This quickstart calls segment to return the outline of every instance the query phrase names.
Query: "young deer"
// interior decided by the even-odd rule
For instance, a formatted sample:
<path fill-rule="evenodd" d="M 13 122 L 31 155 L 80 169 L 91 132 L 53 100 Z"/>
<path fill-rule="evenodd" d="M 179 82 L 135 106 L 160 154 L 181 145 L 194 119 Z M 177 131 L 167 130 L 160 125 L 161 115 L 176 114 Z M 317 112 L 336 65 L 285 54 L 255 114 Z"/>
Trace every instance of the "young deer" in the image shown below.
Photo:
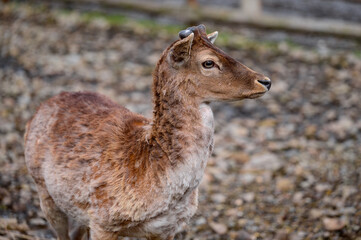
<path fill-rule="evenodd" d="M 263 75 L 255 72 L 235 60 L 213 45 L 218 33 L 206 34 L 205 27 L 201 25 L 180 32 L 180 40 L 175 42 L 163 52 L 154 72 L 153 89 L 154 116 L 152 120 L 131 112 L 99 94 L 86 92 L 69 93 L 65 91 L 42 104 L 33 118 L 28 122 L 25 137 L 25 157 L 28 168 L 37 186 L 43 212 L 61 240 L 70 239 L 68 231 L 68 217 L 78 225 L 71 238 L 80 239 L 88 230 L 92 239 L 109 240 L 122 236 L 144 237 L 148 239 L 170 240 L 179 232 L 194 214 L 197 208 L 198 187 L 213 147 L 214 124 L 212 111 L 207 104 L 212 101 L 234 101 L 243 99 L 260 97 L 268 91 L 272 82 Z"/>

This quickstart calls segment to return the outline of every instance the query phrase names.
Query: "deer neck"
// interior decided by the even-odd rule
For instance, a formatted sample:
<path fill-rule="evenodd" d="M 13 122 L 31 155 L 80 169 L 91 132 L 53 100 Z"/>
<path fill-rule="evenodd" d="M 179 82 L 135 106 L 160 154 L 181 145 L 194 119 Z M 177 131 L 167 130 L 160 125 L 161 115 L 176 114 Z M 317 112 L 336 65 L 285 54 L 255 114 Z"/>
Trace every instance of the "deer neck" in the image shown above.
<path fill-rule="evenodd" d="M 151 137 L 162 150 L 167 155 L 171 165 L 177 165 L 183 163 L 194 165 L 196 167 L 204 168 L 212 147 L 214 127 L 212 111 L 208 105 L 201 102 L 195 97 L 193 89 L 195 88 L 186 76 L 181 79 L 172 79 L 168 76 L 167 71 L 161 71 L 158 66 L 154 75 L 153 90 L 153 98 L 154 104 L 153 121 Z M 174 78 L 181 78 L 179 75 Z"/>

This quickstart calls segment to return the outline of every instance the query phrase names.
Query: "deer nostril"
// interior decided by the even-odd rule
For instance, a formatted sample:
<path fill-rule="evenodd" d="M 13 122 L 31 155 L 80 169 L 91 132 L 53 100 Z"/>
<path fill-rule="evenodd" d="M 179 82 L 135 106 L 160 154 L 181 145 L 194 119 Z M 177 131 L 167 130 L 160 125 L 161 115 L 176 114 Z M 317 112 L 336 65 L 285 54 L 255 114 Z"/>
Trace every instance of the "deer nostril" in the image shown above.
<path fill-rule="evenodd" d="M 265 79 L 261 80 L 256 80 L 263 85 L 269 90 L 271 87 L 271 80 L 269 79 Z"/>

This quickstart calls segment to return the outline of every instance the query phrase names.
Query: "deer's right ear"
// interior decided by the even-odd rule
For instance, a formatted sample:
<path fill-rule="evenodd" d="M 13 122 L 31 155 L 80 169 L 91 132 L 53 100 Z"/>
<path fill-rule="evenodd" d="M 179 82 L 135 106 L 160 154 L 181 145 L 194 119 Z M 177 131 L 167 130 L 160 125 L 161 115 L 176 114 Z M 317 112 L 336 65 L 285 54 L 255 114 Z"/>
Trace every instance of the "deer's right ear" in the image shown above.
<path fill-rule="evenodd" d="M 216 31 L 214 32 L 207 35 L 207 36 L 211 43 L 214 44 L 215 41 L 218 35 L 218 31 Z"/>
<path fill-rule="evenodd" d="M 191 33 L 190 35 L 183 39 L 176 42 L 170 50 L 169 52 L 168 59 L 171 65 L 176 68 L 182 65 L 188 61 L 190 57 L 191 50 L 192 44 L 194 37 L 194 33 Z"/>

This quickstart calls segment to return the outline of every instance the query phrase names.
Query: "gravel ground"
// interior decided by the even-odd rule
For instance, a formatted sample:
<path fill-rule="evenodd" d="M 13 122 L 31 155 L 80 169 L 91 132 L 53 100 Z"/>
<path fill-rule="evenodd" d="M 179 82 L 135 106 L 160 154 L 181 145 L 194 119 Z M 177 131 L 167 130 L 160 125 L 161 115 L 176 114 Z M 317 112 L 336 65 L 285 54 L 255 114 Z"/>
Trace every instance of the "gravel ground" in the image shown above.
<path fill-rule="evenodd" d="M 219 103 L 213 105 L 216 121 L 215 148 L 201 185 L 199 210 L 186 231 L 177 239 L 272 239 L 287 240 L 316 239 L 344 239 L 361 240 L 361 93 L 361 59 L 351 51 L 339 51 L 290 47 L 286 42 L 280 42 L 275 49 L 263 45 L 247 47 L 240 49 L 231 44 L 223 48 L 230 54 L 250 67 L 269 75 L 274 80 L 270 93 L 260 99 L 231 104 Z M 40 209 L 36 189 L 26 169 L 23 150 L 23 136 L 26 121 L 33 115 L 40 102 L 62 91 L 90 90 L 102 93 L 132 110 L 150 117 L 152 112 L 150 99 L 151 73 L 161 53 L 176 37 L 162 32 L 155 33 L 144 27 L 128 25 L 113 27 L 103 20 L 84 21 L 75 13 L 65 15 L 48 11 L 40 12 L 21 4 L 14 8 L 2 5 L 0 9 L 0 233 L 0 239 L 47 239 L 54 238 Z"/>

